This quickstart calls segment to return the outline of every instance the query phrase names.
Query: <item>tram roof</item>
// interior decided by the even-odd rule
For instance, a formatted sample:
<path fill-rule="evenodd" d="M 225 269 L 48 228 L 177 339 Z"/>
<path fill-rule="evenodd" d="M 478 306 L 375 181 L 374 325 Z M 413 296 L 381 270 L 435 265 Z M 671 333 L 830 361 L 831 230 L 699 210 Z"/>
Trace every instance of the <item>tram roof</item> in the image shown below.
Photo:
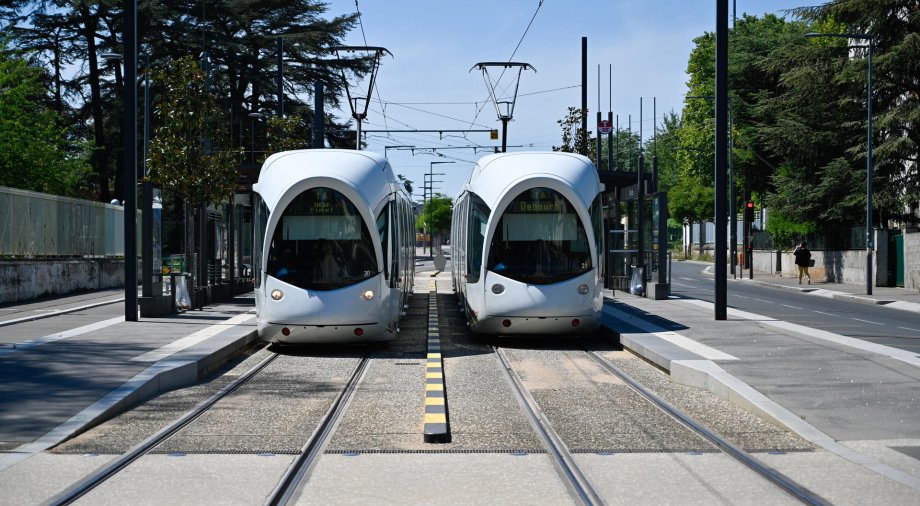
<path fill-rule="evenodd" d="M 391 193 L 394 182 L 400 188 L 388 160 L 376 152 L 336 149 L 310 149 L 279 152 L 272 155 L 265 161 L 255 188 L 269 207 L 273 209 L 285 192 L 294 185 L 308 178 L 323 177 L 339 180 L 355 188 L 370 205 L 374 205 Z"/>
<path fill-rule="evenodd" d="M 464 189 L 477 194 L 491 207 L 498 202 L 509 188 L 525 178 L 546 177 L 559 180 L 572 187 L 577 194 L 587 203 L 591 202 L 600 190 L 600 183 L 596 168 L 589 158 L 577 154 L 562 152 L 514 152 L 488 155 L 480 159 L 474 168 Z"/>

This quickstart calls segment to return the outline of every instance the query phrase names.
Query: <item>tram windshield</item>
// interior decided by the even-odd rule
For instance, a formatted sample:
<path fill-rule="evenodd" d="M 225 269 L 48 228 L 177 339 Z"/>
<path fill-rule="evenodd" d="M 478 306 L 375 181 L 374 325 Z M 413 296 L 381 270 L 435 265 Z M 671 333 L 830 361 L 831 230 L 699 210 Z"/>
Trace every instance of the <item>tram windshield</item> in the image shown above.
<path fill-rule="evenodd" d="M 319 187 L 310 189 L 300 194 L 287 206 L 275 227 L 268 253 L 267 274 L 303 289 L 319 290 L 330 290 L 354 284 L 374 276 L 379 272 L 371 236 L 365 223 L 354 204 L 338 191 L 328 188 Z"/>
<path fill-rule="evenodd" d="M 518 195 L 508 206 L 502 215 L 492 238 L 487 266 L 488 270 L 522 282 L 534 284 L 550 284 L 573 278 L 592 269 L 592 263 L 586 231 L 575 209 L 567 199 L 555 190 L 540 187 L 527 190 Z"/>

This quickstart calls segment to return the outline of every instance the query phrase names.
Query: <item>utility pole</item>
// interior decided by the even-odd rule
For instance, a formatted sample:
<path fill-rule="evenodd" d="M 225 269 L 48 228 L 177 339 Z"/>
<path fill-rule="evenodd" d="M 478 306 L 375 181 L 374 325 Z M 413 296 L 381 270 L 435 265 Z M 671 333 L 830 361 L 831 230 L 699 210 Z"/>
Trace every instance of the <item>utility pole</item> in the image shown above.
<path fill-rule="evenodd" d="M 728 121 L 728 0 L 717 0 L 716 39 L 716 86 L 715 165 L 715 242 L 714 256 L 715 278 L 715 295 L 714 314 L 715 320 L 727 320 L 727 281 L 726 258 L 727 229 L 726 210 L 727 125 Z"/>

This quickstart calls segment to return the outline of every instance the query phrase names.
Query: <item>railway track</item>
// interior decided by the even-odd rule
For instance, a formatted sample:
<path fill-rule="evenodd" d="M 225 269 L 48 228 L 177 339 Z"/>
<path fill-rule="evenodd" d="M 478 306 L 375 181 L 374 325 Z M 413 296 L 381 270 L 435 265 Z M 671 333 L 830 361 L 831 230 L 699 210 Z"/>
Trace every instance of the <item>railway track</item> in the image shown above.
<path fill-rule="evenodd" d="M 48 500 L 45 504 L 54 506 L 71 504 L 112 478 L 142 457 L 175 435 L 204 414 L 220 401 L 226 398 L 258 375 L 281 355 L 272 353 L 244 373 L 177 419 L 115 459 Z M 284 505 L 291 499 L 316 460 L 333 431 L 336 423 L 346 408 L 369 362 L 369 355 L 365 355 L 361 360 L 303 447 L 301 452 L 284 474 L 265 504 Z"/>
<path fill-rule="evenodd" d="M 776 487 L 802 503 L 812 505 L 827 505 L 831 503 L 817 494 L 762 462 L 721 435 L 711 430 L 688 414 L 674 406 L 616 366 L 599 352 L 585 349 L 584 353 L 605 372 L 616 377 L 637 394 L 683 426 L 706 441 L 717 449 L 753 471 Z M 498 361 L 522 407 L 523 411 L 530 421 L 548 454 L 552 459 L 558 475 L 566 483 L 574 498 L 583 504 L 590 505 L 604 504 L 603 498 L 578 465 L 571 451 L 553 427 L 550 418 L 542 410 L 504 350 L 497 346 L 492 346 Z"/>

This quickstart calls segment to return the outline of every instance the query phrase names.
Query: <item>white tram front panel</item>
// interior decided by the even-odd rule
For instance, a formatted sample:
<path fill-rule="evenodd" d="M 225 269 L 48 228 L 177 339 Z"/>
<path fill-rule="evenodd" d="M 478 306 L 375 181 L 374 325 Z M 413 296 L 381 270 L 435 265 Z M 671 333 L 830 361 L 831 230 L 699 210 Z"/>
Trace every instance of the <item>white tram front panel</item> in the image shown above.
<path fill-rule="evenodd" d="M 488 156 L 480 170 L 476 169 L 459 206 L 459 215 L 454 223 L 462 229 L 455 237 L 455 254 L 461 263 L 455 272 L 471 325 L 474 332 L 494 334 L 580 334 L 593 332 L 599 326 L 603 301 L 601 269 L 603 262 L 601 232 L 600 185 L 593 165 L 584 157 L 547 153 Z"/>
<path fill-rule="evenodd" d="M 263 171 L 258 185 L 260 206 L 256 213 L 257 236 L 263 241 L 256 252 L 257 276 L 256 298 L 259 336 L 266 341 L 293 343 L 331 342 L 362 342 L 388 340 L 395 338 L 401 309 L 404 272 L 397 269 L 393 260 L 400 249 L 387 247 L 404 234 L 396 233 L 404 227 L 390 180 L 392 175 L 385 161 L 365 153 L 329 150 L 303 151 L 294 156 L 265 162 L 286 162 L 287 166 L 269 167 L 275 171 Z"/>

